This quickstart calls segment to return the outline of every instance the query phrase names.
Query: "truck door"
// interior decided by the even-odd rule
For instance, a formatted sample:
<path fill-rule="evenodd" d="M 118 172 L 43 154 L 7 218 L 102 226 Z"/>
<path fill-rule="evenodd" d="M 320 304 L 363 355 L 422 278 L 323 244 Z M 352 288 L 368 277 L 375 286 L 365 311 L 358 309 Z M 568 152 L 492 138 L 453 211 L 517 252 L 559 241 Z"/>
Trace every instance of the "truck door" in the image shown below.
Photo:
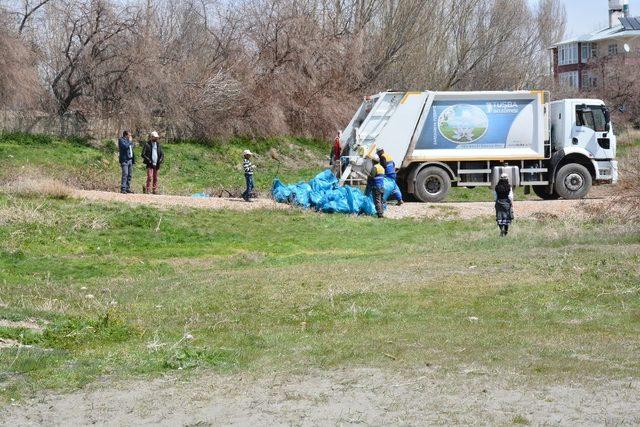
<path fill-rule="evenodd" d="M 584 104 L 576 106 L 576 125 L 572 137 L 572 144 L 584 148 L 592 154 L 595 159 L 609 159 L 615 157 L 615 145 L 612 141 L 613 134 L 608 123 L 608 116 L 603 105 L 587 105 Z"/>

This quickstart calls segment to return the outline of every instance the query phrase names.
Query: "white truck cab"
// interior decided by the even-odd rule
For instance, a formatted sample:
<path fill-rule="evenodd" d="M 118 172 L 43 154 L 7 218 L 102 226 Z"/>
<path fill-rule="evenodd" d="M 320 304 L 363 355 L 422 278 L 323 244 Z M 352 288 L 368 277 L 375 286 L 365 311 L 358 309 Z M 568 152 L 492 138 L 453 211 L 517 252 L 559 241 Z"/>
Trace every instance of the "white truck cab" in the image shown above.
<path fill-rule="evenodd" d="M 549 103 L 549 114 L 552 151 L 552 164 L 556 171 L 568 163 L 577 163 L 585 167 L 589 171 L 594 183 L 615 183 L 618 179 L 618 165 L 615 159 L 617 143 L 607 108 L 602 100 L 594 99 L 566 99 Z M 563 177 L 567 180 L 565 186 L 571 189 L 578 190 L 583 183 L 580 174 L 573 173 Z"/>

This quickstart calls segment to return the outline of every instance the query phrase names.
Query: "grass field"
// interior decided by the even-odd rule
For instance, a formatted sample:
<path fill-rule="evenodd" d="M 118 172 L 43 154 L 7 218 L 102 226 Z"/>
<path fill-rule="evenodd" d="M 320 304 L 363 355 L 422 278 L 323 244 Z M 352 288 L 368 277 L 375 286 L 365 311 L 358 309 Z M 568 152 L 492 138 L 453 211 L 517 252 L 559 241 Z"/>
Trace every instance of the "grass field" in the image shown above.
<path fill-rule="evenodd" d="M 165 372 L 191 372 L 194 368 L 253 373 L 303 371 L 307 369 L 352 366 L 407 368 L 434 365 L 453 372 L 468 367 L 525 375 L 529 381 L 549 381 L 556 378 L 638 377 L 640 370 L 640 225 L 603 222 L 519 221 L 509 239 L 498 239 L 494 221 L 383 220 L 288 211 L 237 212 L 179 209 L 168 210 L 0 194 L 0 326 L 0 337 L 32 346 L 0 348 L 0 400 L 23 398 L 43 389 L 74 389 L 104 376 L 119 378 L 155 376 Z M 30 322 L 43 328 L 17 327 L 18 322 Z"/>

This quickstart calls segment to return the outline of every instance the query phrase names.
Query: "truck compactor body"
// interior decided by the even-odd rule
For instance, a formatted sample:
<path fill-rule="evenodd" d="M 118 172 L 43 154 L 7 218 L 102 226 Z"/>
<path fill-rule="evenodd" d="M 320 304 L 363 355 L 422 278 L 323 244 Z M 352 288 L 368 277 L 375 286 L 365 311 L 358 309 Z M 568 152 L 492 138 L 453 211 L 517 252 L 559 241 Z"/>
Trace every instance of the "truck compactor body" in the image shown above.
<path fill-rule="evenodd" d="M 509 170 L 513 186 L 530 186 L 542 199 L 575 199 L 585 197 L 593 184 L 613 183 L 617 182 L 616 140 L 605 103 L 596 99 L 567 99 L 547 103 L 548 93 L 543 91 L 481 92 L 427 92 L 384 92 L 366 98 L 341 136 L 342 154 L 348 166 L 342 177 L 343 181 L 366 175 L 366 168 L 370 166 L 365 158 L 381 148 L 391 155 L 398 169 L 398 182 L 402 191 L 425 203 L 443 201 L 452 186 L 465 187 L 494 186 L 497 171 Z"/>

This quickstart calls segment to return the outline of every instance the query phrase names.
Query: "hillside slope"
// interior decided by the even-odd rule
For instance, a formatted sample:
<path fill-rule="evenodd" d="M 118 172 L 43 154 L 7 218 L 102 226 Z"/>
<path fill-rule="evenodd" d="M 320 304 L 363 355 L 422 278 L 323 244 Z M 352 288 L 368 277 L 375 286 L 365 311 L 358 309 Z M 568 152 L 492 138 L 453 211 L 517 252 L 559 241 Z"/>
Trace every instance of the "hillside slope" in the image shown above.
<path fill-rule="evenodd" d="M 243 149 L 249 149 L 256 154 L 253 162 L 257 165 L 256 184 L 259 191 L 268 190 L 276 173 L 284 180 L 292 182 L 313 177 L 318 171 L 327 166 L 328 143 L 300 138 L 283 137 L 251 140 L 238 138 L 223 142 L 191 142 L 167 143 L 163 145 L 166 160 L 160 172 L 160 185 L 162 193 L 184 195 L 205 191 L 220 193 L 223 188 L 234 193 L 245 185 L 241 164 Z M 10 133 L 0 135 L 0 181 L 10 181 L 18 177 L 29 176 L 53 178 L 80 189 L 117 191 L 119 187 L 120 168 L 118 163 L 116 142 L 112 140 L 95 143 L 80 139 L 60 139 L 47 136 Z M 136 144 L 137 167 L 134 172 L 134 191 L 140 192 L 146 175 L 140 156 L 141 146 Z"/>

